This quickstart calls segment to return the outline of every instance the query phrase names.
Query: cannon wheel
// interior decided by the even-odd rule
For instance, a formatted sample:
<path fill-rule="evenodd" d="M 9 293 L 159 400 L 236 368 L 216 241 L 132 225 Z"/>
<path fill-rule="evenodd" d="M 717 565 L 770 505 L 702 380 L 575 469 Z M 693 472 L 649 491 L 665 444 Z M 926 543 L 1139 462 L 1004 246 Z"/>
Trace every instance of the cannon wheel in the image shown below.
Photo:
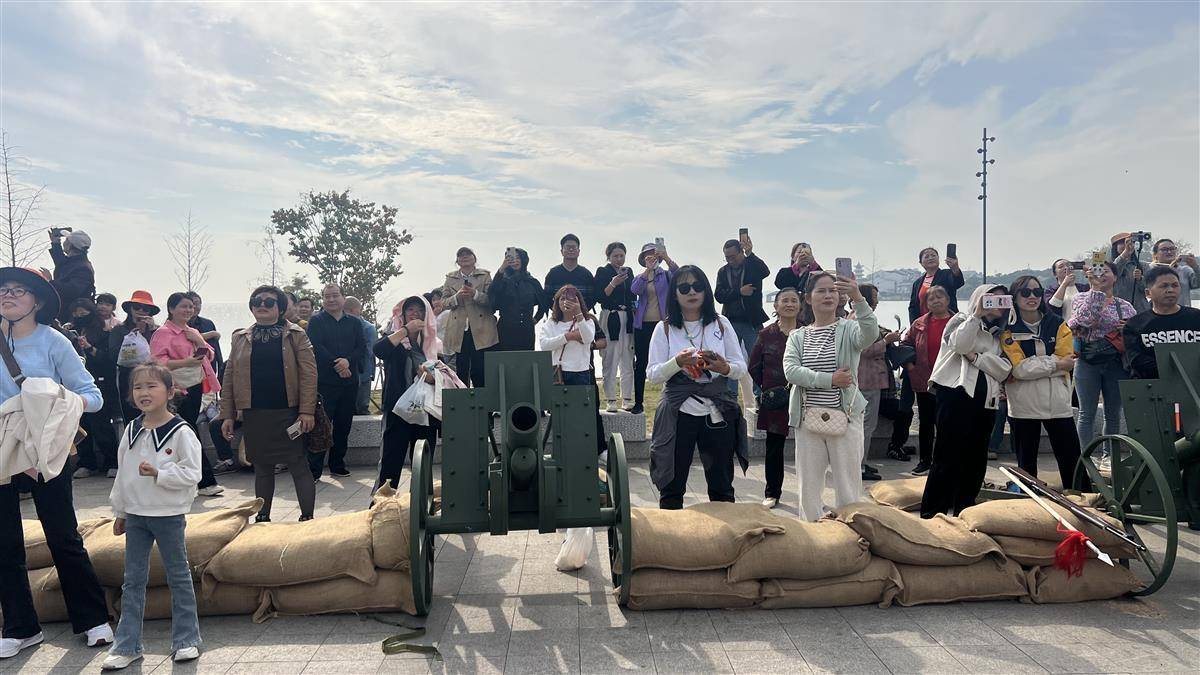
<path fill-rule="evenodd" d="M 611 434 L 608 441 L 607 469 L 607 484 L 609 504 L 614 508 L 617 514 L 617 521 L 608 528 L 608 543 L 612 582 L 619 591 L 618 604 L 624 606 L 628 602 L 630 590 L 630 582 L 632 574 L 630 494 L 627 462 L 622 437 L 618 434 Z"/>
<path fill-rule="evenodd" d="M 425 617 L 429 612 L 432 604 L 434 563 L 434 535 L 428 530 L 428 518 L 434 513 L 433 462 L 432 450 L 427 441 L 421 440 L 414 449 L 410 482 L 411 497 L 410 506 L 410 525 L 409 538 L 411 577 L 416 614 Z"/>
<path fill-rule="evenodd" d="M 1138 440 L 1122 435 L 1109 435 L 1096 438 L 1084 449 L 1075 473 L 1074 481 L 1076 489 L 1084 490 L 1090 478 L 1092 489 L 1104 496 L 1106 513 L 1122 522 L 1127 534 L 1141 544 L 1146 545 L 1137 527 L 1160 525 L 1165 528 L 1166 547 L 1160 560 L 1149 548 L 1138 553 L 1138 559 L 1153 577 L 1145 589 L 1132 595 L 1145 596 L 1155 592 L 1165 584 L 1173 568 L 1178 544 L 1177 512 L 1170 485 L 1162 469 L 1149 451 Z M 1112 441 L 1111 471 L 1106 477 L 1100 470 L 1093 456 L 1105 441 Z M 1125 560 L 1121 562 L 1128 568 L 1131 561 Z"/>

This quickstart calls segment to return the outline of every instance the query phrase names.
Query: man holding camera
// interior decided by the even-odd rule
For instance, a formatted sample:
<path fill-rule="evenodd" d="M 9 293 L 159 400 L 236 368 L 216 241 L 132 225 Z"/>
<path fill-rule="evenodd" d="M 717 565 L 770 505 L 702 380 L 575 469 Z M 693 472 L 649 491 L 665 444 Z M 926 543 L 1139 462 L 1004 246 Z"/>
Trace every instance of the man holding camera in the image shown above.
<path fill-rule="evenodd" d="M 1149 239 L 1150 234 L 1145 232 L 1123 233 L 1115 234 L 1111 239 L 1110 257 L 1117 268 L 1117 275 L 1113 290 L 1113 295 L 1131 303 L 1137 312 L 1144 312 L 1151 307 L 1146 295 L 1143 277 L 1144 271 L 1140 256 L 1141 249 Z"/>
<path fill-rule="evenodd" d="M 95 292 L 95 271 L 87 256 L 91 245 L 91 238 L 84 231 L 75 231 L 65 228 L 53 228 L 49 231 L 51 243 L 50 253 L 55 266 L 53 274 L 44 268 L 40 271 L 47 277 L 52 277 L 51 283 L 57 291 L 61 301 L 58 319 L 65 324 L 72 320 L 68 309 L 74 300 L 81 298 L 93 299 Z"/>
<path fill-rule="evenodd" d="M 1191 290 L 1200 288 L 1200 263 L 1193 254 L 1181 254 L 1177 245 L 1173 240 L 1164 238 L 1154 242 L 1152 249 L 1152 259 L 1151 270 L 1159 266 L 1168 267 L 1176 272 L 1181 286 L 1178 303 L 1180 306 L 1191 307 Z M 1147 291 L 1151 284 L 1147 283 Z"/>

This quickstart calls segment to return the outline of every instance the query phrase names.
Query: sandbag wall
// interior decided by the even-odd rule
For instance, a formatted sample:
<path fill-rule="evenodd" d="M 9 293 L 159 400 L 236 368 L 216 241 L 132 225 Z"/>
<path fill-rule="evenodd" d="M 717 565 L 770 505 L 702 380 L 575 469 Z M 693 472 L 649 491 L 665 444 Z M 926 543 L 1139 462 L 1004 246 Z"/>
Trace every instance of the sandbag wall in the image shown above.
<path fill-rule="evenodd" d="M 241 505 L 187 516 L 186 543 L 200 615 L 252 615 L 257 623 L 276 616 L 373 611 L 399 611 L 415 613 L 409 574 L 408 545 L 408 495 L 399 496 L 387 487 L 379 491 L 370 510 L 319 518 L 301 523 L 248 523 L 262 505 L 259 499 Z M 124 569 L 124 536 L 113 536 L 111 517 L 80 522 L 79 530 L 114 614 L 119 616 Z M 67 617 L 57 575 L 39 523 L 35 520 L 23 521 L 30 583 L 39 617 L 44 621 L 65 621 Z M 145 613 L 147 619 L 170 618 L 171 604 L 165 571 L 156 547 L 152 554 Z"/>
<path fill-rule="evenodd" d="M 1053 519 L 1029 499 L 989 501 L 966 510 L 960 516 L 924 519 L 904 510 L 918 508 L 924 479 L 880 482 L 871 488 L 873 501 L 849 505 L 815 524 L 783 516 L 756 504 L 707 503 L 676 511 L 632 509 L 633 573 L 630 585 L 631 609 L 831 607 L 870 604 L 907 606 L 975 600 L 1012 599 L 1038 603 L 1073 602 L 1117 597 L 1144 587 L 1130 571 L 1089 559 L 1081 576 L 1070 578 L 1053 566 L 1054 549 L 1062 538 Z M 1073 521 L 1113 558 L 1131 558 L 1135 552 L 1120 540 Z"/>

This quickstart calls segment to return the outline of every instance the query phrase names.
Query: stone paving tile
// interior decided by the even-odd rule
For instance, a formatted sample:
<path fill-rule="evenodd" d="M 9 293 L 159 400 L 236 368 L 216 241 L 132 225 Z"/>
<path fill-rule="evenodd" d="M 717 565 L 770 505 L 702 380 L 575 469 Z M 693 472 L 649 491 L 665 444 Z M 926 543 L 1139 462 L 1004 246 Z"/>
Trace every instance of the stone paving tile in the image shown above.
<path fill-rule="evenodd" d="M 813 673 L 886 673 L 890 672 L 871 649 L 864 644 L 857 646 L 800 647 L 800 652 L 806 663 Z"/>
<path fill-rule="evenodd" d="M 381 654 L 379 658 L 373 659 L 315 661 L 310 661 L 302 672 L 306 674 L 313 673 L 345 673 L 349 675 L 360 675 L 373 674 L 379 671 L 384 662 Z"/>
<path fill-rule="evenodd" d="M 964 668 L 946 648 L 934 645 L 914 647 L 902 646 L 893 646 L 881 647 L 872 643 L 872 650 L 888 669 L 893 673 L 931 673 L 948 674 L 961 673 Z"/>
<path fill-rule="evenodd" d="M 209 662 L 196 662 L 177 664 L 168 660 L 150 672 L 156 675 L 174 675 L 178 674 L 197 675 L 220 675 L 229 671 L 233 664 L 229 663 Z"/>
<path fill-rule="evenodd" d="M 714 626 L 726 652 L 743 651 L 786 650 L 796 649 L 788 634 L 782 625 L 772 624 L 728 624 L 721 626 Z"/>
<path fill-rule="evenodd" d="M 727 651 L 727 655 L 736 675 L 757 675 L 771 673 L 787 673 L 791 675 L 806 675 L 812 672 L 798 650 L 792 649 L 766 649 L 757 651 Z"/>
<path fill-rule="evenodd" d="M 308 665 L 307 661 L 251 662 L 241 662 L 234 664 L 226 671 L 227 675 L 294 675 L 303 671 Z"/>
<path fill-rule="evenodd" d="M 951 653 L 967 672 L 974 673 L 1043 673 L 1047 672 L 1017 646 L 1005 644 L 998 645 L 947 646 L 946 650 Z"/>
<path fill-rule="evenodd" d="M 688 674 L 700 672 L 713 673 L 730 673 L 734 672 L 728 657 L 719 644 L 715 645 L 696 645 L 689 649 L 663 652 L 656 650 L 653 655 L 656 670 L 659 675 L 680 674 Z"/>
<path fill-rule="evenodd" d="M 654 655 L 648 651 L 635 653 L 611 652 L 605 651 L 589 655 L 585 653 L 581 658 L 581 672 L 585 675 L 610 675 L 619 673 L 634 672 L 655 673 Z"/>

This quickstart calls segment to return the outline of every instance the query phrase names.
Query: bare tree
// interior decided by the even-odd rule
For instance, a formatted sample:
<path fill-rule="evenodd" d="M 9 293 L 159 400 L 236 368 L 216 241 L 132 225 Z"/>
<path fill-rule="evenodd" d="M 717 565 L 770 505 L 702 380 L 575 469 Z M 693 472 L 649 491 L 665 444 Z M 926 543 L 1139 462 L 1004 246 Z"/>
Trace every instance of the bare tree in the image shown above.
<path fill-rule="evenodd" d="M 176 233 L 165 238 L 166 242 L 176 266 L 176 276 L 179 282 L 184 285 L 186 291 L 197 291 L 207 281 L 209 269 L 208 261 L 214 240 L 205 227 L 196 223 L 190 210 Z"/>
<path fill-rule="evenodd" d="M 28 159 L 14 153 L 15 148 L 8 144 L 6 132 L 0 132 L 0 178 L 3 203 L 0 207 L 0 261 L 6 265 L 22 267 L 27 266 L 37 257 L 41 248 L 41 229 L 37 221 L 36 215 L 46 186 L 32 186 L 21 181 L 20 177 L 29 165 Z"/>
<path fill-rule="evenodd" d="M 263 232 L 263 238 L 254 244 L 263 267 L 263 274 L 259 277 L 258 282 L 280 287 L 286 280 L 284 266 L 286 255 L 281 248 L 277 233 L 273 225 L 265 225 Z"/>

